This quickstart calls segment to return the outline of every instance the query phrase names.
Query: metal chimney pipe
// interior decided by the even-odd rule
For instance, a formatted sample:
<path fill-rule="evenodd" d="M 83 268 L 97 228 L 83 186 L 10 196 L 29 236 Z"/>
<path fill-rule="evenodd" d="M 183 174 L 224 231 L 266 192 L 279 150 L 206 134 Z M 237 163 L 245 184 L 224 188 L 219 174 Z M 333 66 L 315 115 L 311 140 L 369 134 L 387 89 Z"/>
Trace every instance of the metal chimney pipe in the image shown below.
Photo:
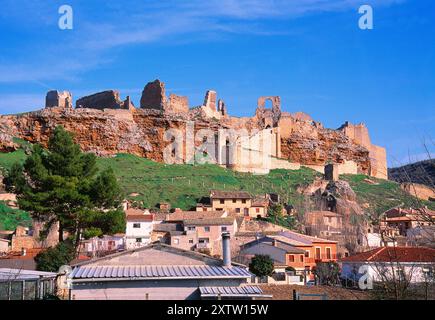
<path fill-rule="evenodd" d="M 222 246 L 223 254 L 222 252 L 223 260 L 223 266 L 226 267 L 231 267 L 231 257 L 230 238 L 230 233 L 226 232 L 225 232 L 223 233 L 222 234 Z"/>

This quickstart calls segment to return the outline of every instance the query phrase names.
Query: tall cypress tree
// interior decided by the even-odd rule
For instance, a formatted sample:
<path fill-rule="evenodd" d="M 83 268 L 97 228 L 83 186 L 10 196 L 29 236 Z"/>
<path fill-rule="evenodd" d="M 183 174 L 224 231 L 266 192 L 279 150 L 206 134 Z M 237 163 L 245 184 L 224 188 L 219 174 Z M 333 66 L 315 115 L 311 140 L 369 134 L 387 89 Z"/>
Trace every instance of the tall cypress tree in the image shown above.
<path fill-rule="evenodd" d="M 46 232 L 54 223 L 59 223 L 59 241 L 64 241 L 63 232 L 68 231 L 77 247 L 82 236 L 88 237 L 125 231 L 125 221 L 124 214 L 121 209 L 122 193 L 112 169 L 108 169 L 98 174 L 96 163 L 96 156 L 90 153 L 82 153 L 79 146 L 73 142 L 72 136 L 62 126 L 57 126 L 49 140 L 48 149 L 44 149 L 38 144 L 34 145 L 32 154 L 27 158 L 20 171 L 16 164 L 9 176 L 9 182 L 17 194 L 20 208 L 31 213 L 34 218 L 46 223 Z"/>

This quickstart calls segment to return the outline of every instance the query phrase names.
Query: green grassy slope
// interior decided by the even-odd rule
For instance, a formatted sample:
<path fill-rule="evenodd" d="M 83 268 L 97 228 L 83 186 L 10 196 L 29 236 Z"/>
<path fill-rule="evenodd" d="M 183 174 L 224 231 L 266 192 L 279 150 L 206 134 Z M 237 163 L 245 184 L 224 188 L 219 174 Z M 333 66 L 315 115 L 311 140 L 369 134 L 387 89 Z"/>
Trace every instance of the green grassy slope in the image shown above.
<path fill-rule="evenodd" d="M 273 170 L 267 175 L 255 175 L 228 170 L 215 165 L 168 165 L 126 154 L 120 154 L 112 158 L 98 158 L 98 165 L 100 169 L 112 167 L 116 174 L 123 189 L 127 195 L 138 193 L 137 197 L 132 197 L 133 200 L 140 201 L 147 207 L 154 207 L 160 202 L 166 201 L 171 203 L 173 207 L 179 207 L 183 209 L 191 209 L 201 197 L 208 196 L 210 189 L 239 190 L 245 190 L 255 195 L 270 192 L 279 193 L 284 201 L 292 204 L 299 209 L 303 208 L 303 197 L 296 192 L 298 185 L 310 183 L 318 173 L 308 168 L 303 168 L 295 171 L 281 170 Z M 369 178 L 379 184 L 370 184 L 363 180 L 369 177 L 362 175 L 345 175 L 340 178 L 349 182 L 358 197 L 358 201 L 362 204 L 369 203 L 368 211 L 378 214 L 392 207 L 402 204 L 406 206 L 413 206 L 426 205 L 435 210 L 435 203 L 420 201 L 401 190 L 399 185 L 395 182 Z M 7 154 L 0 154 L 0 167 L 9 168 L 14 161 L 24 161 L 25 155 L 22 150 Z"/>
<path fill-rule="evenodd" d="M 13 231 L 18 225 L 27 226 L 27 227 L 31 225 L 31 219 L 30 214 L 26 212 L 21 210 L 13 209 L 5 205 L 4 202 L 0 202 L 0 230 L 9 230 Z"/>
<path fill-rule="evenodd" d="M 130 155 L 121 154 L 113 158 L 105 158 L 99 159 L 98 164 L 101 169 L 111 166 L 117 175 L 122 186 L 127 194 L 138 193 L 141 194 L 133 199 L 143 202 L 146 207 L 153 207 L 164 200 L 171 203 L 173 207 L 179 207 L 183 209 L 189 209 L 195 206 L 199 198 L 209 195 L 210 189 L 234 190 L 245 190 L 253 194 L 260 194 L 268 192 L 278 192 L 285 201 L 296 202 L 301 200 L 301 196 L 294 191 L 299 184 L 312 182 L 316 174 L 313 170 L 305 168 L 296 171 L 274 170 L 269 175 L 255 175 L 244 173 L 240 173 L 225 169 L 215 165 L 166 165 Z"/>
<path fill-rule="evenodd" d="M 435 210 L 435 202 L 423 201 L 412 196 L 401 189 L 399 184 L 393 181 L 383 180 L 377 179 L 363 175 L 342 175 L 340 178 L 348 182 L 357 195 L 358 202 L 362 205 L 369 204 L 369 206 L 367 210 L 378 215 L 393 207 L 403 204 L 406 207 L 420 207 L 426 204 L 430 209 Z M 367 183 L 367 179 L 375 182 L 376 184 Z"/>

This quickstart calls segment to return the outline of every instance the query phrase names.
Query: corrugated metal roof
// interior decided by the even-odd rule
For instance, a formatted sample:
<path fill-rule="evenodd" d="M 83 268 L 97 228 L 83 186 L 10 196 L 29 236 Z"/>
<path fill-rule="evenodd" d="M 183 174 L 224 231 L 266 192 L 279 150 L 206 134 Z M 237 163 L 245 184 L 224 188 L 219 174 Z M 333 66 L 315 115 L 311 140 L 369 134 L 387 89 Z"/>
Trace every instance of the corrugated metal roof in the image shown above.
<path fill-rule="evenodd" d="M 263 293 L 262 289 L 257 286 L 242 286 L 240 287 L 200 287 L 199 289 L 202 296 L 208 295 L 211 296 L 215 296 L 219 295 L 226 296 L 237 296 L 256 295 L 260 295 Z"/>
<path fill-rule="evenodd" d="M 240 267 L 227 267 L 203 265 L 196 266 L 192 265 L 184 266 L 174 266 L 170 265 L 156 266 L 152 265 L 110 266 L 111 265 L 103 266 L 82 265 L 75 268 L 70 277 L 74 279 L 81 279 L 126 278 L 246 278 L 251 277 L 251 273 L 245 269 Z"/>
<path fill-rule="evenodd" d="M 28 270 L 17 269 L 5 268 L 0 268 L 0 281 L 4 281 L 5 280 L 9 281 L 14 280 L 35 280 L 43 278 L 43 279 L 48 278 L 55 278 L 57 274 L 56 273 Z"/>

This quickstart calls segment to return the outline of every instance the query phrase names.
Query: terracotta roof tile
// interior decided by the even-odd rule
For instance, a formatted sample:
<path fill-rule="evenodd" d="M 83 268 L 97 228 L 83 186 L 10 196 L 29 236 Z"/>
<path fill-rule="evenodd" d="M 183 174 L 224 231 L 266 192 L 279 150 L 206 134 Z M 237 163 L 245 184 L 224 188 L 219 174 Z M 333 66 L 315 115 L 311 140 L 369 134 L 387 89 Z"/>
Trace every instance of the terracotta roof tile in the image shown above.
<path fill-rule="evenodd" d="M 341 259 L 342 262 L 426 262 L 435 263 L 435 249 L 424 247 L 382 247 L 376 249 L 361 253 L 348 257 Z"/>

